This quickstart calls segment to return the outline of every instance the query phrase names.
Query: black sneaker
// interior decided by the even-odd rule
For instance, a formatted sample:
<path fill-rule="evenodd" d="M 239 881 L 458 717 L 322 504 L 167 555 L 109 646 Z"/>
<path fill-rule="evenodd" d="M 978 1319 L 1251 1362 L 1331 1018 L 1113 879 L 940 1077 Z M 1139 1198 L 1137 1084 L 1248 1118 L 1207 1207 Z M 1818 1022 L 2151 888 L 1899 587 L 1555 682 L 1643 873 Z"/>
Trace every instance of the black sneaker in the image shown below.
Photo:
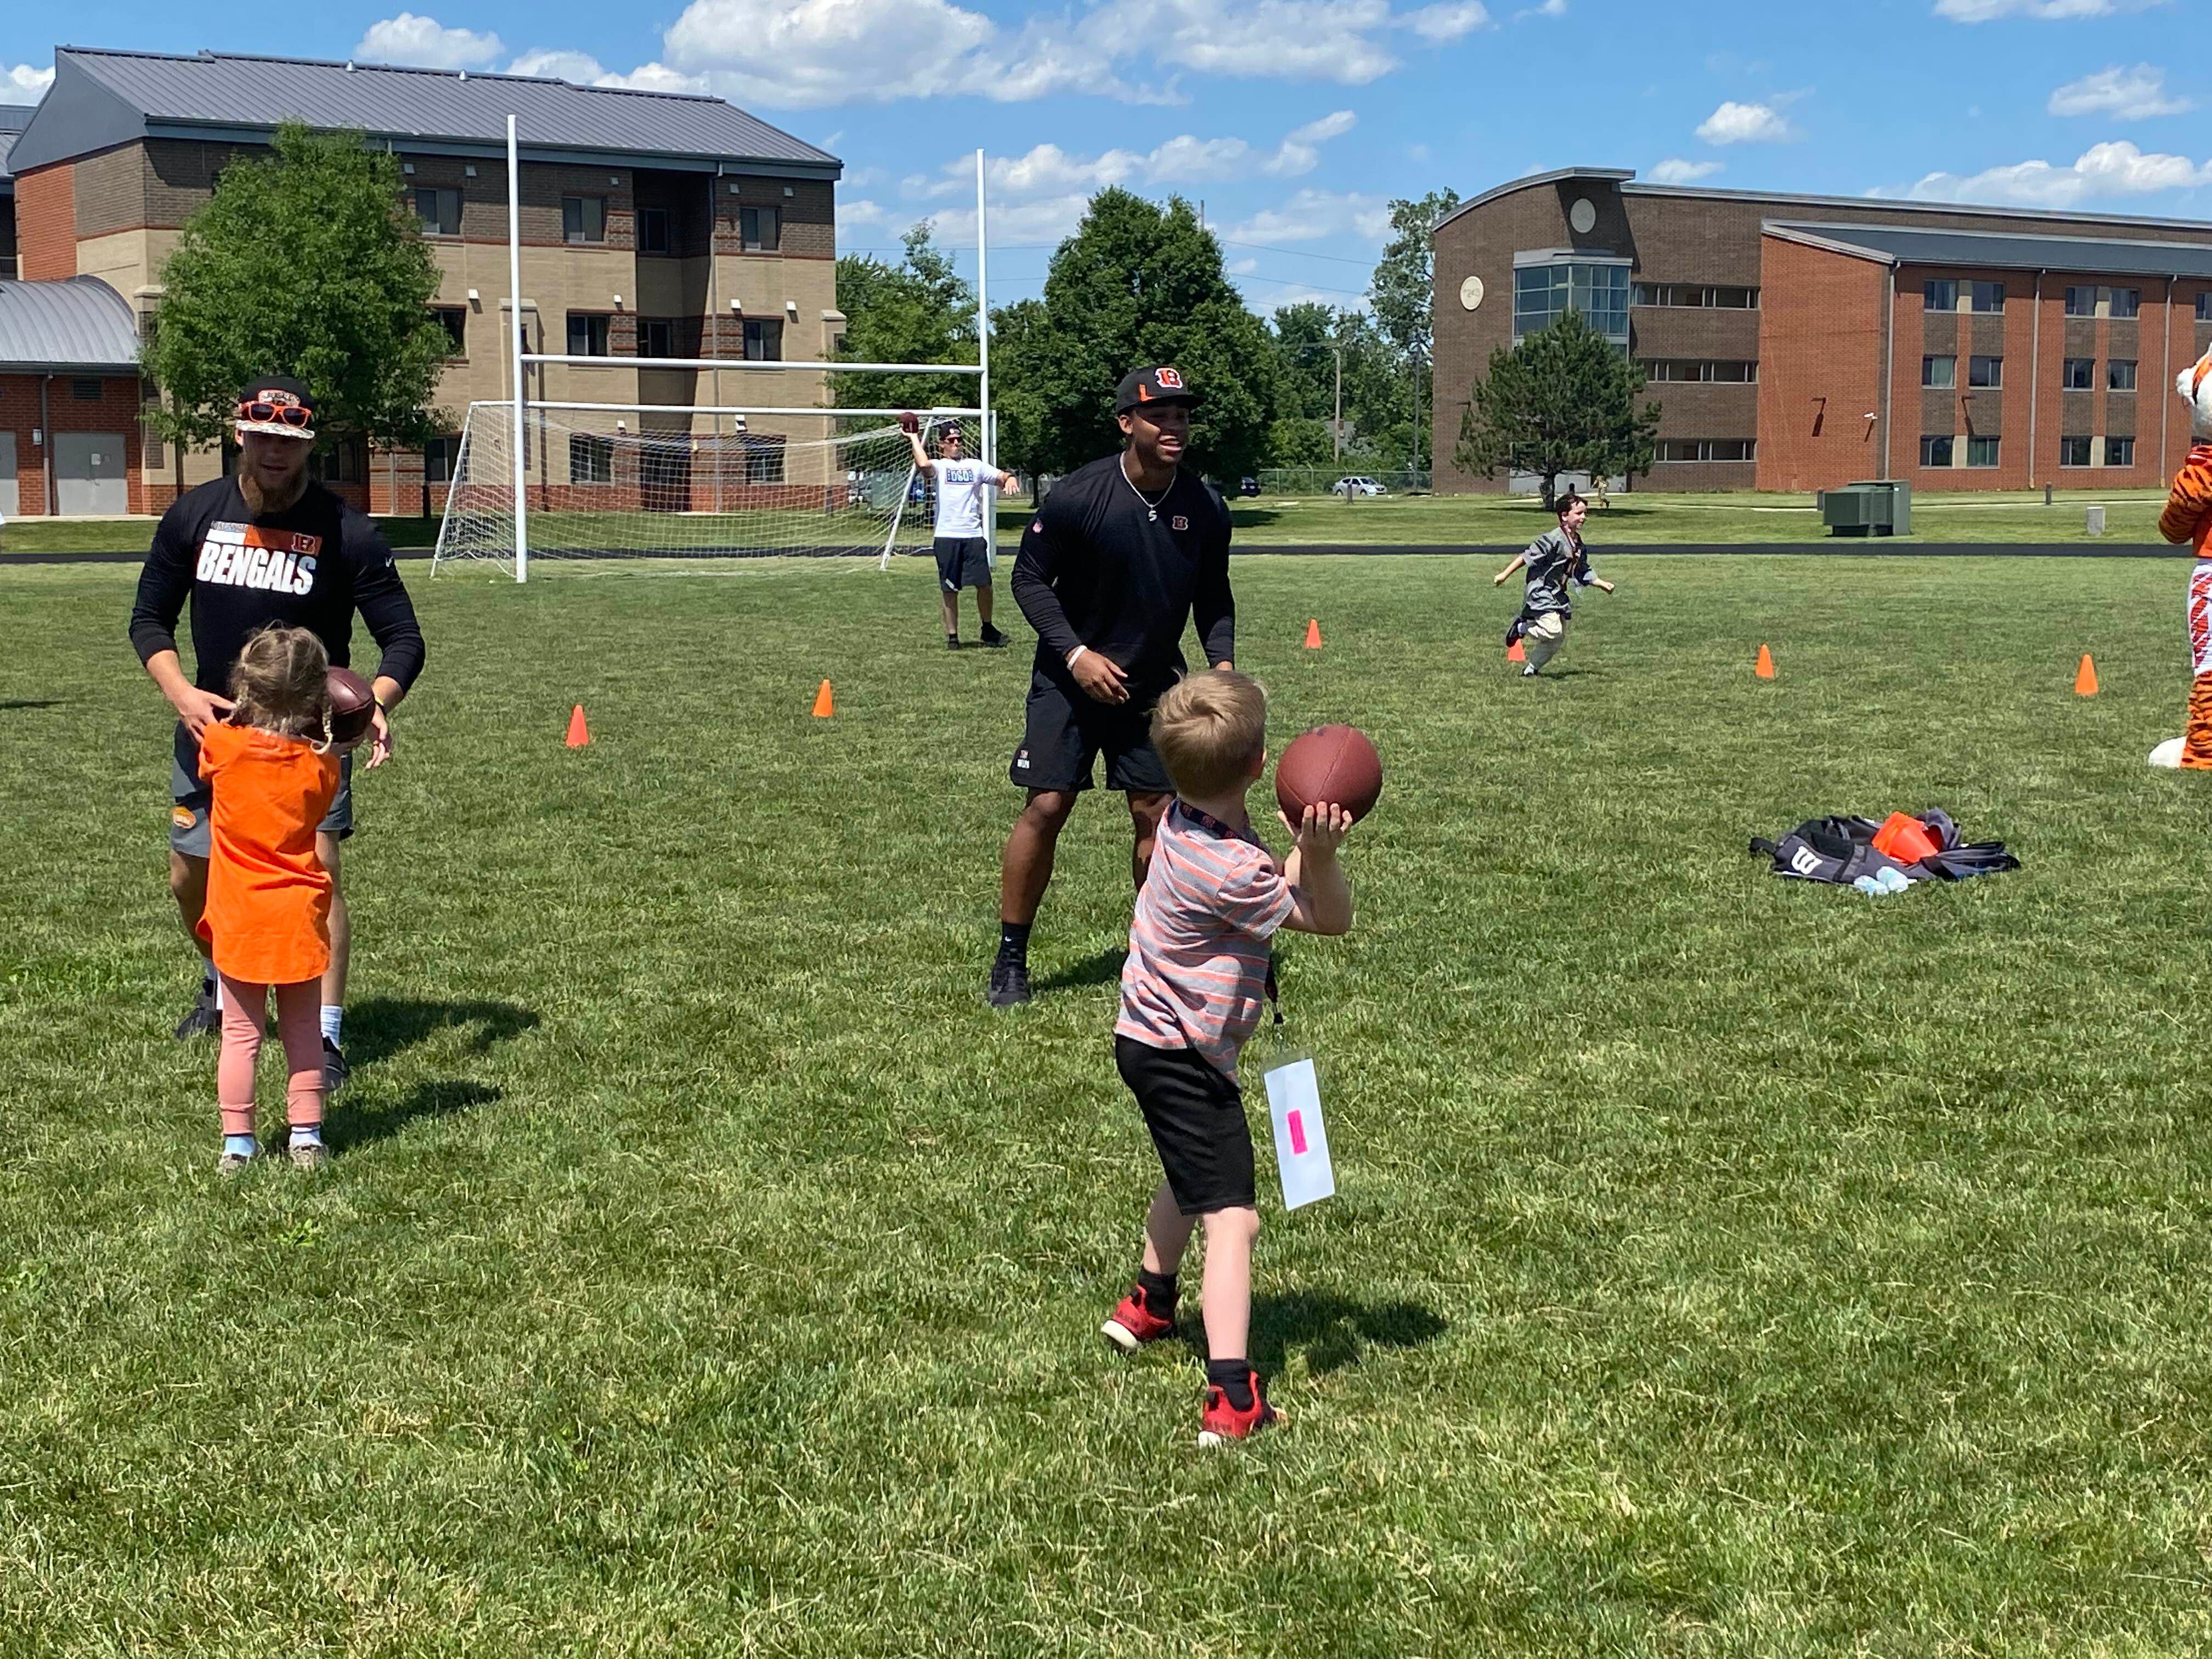
<path fill-rule="evenodd" d="M 957 651 L 961 648 L 959 639 L 957 635 L 946 635 L 947 650 Z"/>
<path fill-rule="evenodd" d="M 986 1001 L 994 1008 L 1008 1008 L 1032 1001 L 1028 970 L 1025 962 L 1001 960 L 994 961 Z"/>
<path fill-rule="evenodd" d="M 1516 617 L 1505 632 L 1504 640 L 1504 647 L 1510 650 L 1514 644 L 1522 638 L 1524 631 L 1524 626 L 1522 619 Z"/>
<path fill-rule="evenodd" d="M 981 635 L 981 643 L 990 648 L 1005 648 L 1008 643 L 1008 636 L 994 627 L 986 627 Z"/>
<path fill-rule="evenodd" d="M 344 1085 L 349 1075 L 349 1066 L 340 1048 L 326 1036 L 322 1039 L 323 1078 L 324 1091 L 326 1097 L 333 1094 Z"/>
<path fill-rule="evenodd" d="M 174 1030 L 174 1039 L 182 1042 L 217 1032 L 220 1027 L 220 1012 L 214 986 L 204 982 L 196 995 L 191 1010 Z"/>

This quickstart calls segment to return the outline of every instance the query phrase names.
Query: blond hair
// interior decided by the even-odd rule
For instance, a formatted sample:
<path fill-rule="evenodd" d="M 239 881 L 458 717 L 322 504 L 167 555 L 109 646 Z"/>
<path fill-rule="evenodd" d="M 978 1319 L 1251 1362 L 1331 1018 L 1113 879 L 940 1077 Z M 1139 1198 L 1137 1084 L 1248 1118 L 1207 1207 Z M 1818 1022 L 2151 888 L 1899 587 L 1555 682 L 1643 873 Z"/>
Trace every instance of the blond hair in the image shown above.
<path fill-rule="evenodd" d="M 1186 798 L 1218 797 L 1249 784 L 1265 740 L 1266 695 L 1257 683 L 1242 673 L 1216 670 L 1188 675 L 1162 696 L 1152 716 L 1152 738 L 1179 793 Z"/>
<path fill-rule="evenodd" d="M 329 662 L 322 640 L 307 629 L 272 623 L 250 635 L 229 678 L 229 691 L 234 705 L 230 721 L 285 735 L 318 740 L 318 747 L 327 747 L 331 740 L 327 680 Z"/>

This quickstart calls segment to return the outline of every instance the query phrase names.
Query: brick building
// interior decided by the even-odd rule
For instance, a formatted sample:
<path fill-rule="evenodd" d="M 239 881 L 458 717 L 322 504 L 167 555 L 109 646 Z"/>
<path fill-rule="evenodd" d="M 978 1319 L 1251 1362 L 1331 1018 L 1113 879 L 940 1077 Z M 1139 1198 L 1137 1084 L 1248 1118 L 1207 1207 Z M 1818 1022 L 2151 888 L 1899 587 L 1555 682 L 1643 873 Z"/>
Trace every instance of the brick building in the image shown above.
<path fill-rule="evenodd" d="M 136 319 L 122 297 L 95 278 L 76 278 L 57 283 L 0 282 L 0 516 L 90 515 L 145 512 Z"/>
<path fill-rule="evenodd" d="M 2212 223 L 2120 216 L 1709 190 L 1639 183 L 1626 170 L 1571 169 L 1521 179 L 1477 197 L 1438 223 L 1434 234 L 1436 483 L 1443 492 L 1506 489 L 1458 469 L 1450 457 L 1473 386 L 1492 353 L 1576 308 L 1644 366 L 1662 411 L 1658 461 L 1642 488 L 1812 491 L 1860 478 L 1901 477 L 1920 489 L 2157 486 L 2177 467 L 2189 446 L 2189 418 L 2172 391 L 2174 376 L 2212 343 Z"/>
<path fill-rule="evenodd" d="M 801 407 L 820 398 L 822 376 L 635 369 L 623 360 L 642 356 L 821 360 L 841 337 L 844 319 L 836 309 L 834 192 L 841 162 L 717 98 L 580 87 L 558 80 L 208 53 L 191 57 L 58 48 L 54 81 L 8 155 L 22 277 L 34 285 L 95 277 L 122 299 L 142 334 L 160 301 L 161 265 L 230 160 L 263 153 L 280 118 L 362 132 L 398 160 L 405 193 L 444 277 L 435 304 L 454 350 L 434 397 L 457 427 L 422 450 L 370 453 L 358 440 L 319 446 L 317 471 L 343 495 L 378 513 L 436 510 L 468 404 L 511 396 L 504 319 L 508 290 L 505 118 L 518 117 L 523 279 L 520 320 L 529 349 L 606 357 L 606 365 L 541 365 L 530 371 L 532 398 L 663 405 L 764 403 Z M 163 453 L 150 441 L 131 447 L 133 510 L 159 510 L 179 489 L 220 474 L 219 453 Z M 753 475 L 779 482 L 783 433 L 774 420 L 757 420 Z M 693 417 L 645 410 L 639 427 L 688 434 Z M 567 483 L 568 457 L 547 457 L 546 486 Z"/>

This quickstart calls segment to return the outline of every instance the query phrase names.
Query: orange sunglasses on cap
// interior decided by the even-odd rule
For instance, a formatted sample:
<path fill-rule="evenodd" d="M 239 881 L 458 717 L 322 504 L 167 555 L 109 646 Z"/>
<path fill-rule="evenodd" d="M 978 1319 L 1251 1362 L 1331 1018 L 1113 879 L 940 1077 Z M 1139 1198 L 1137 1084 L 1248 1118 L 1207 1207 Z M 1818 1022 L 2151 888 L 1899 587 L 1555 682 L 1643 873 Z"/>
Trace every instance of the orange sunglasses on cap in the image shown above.
<path fill-rule="evenodd" d="M 296 404 L 280 405 L 264 401 L 246 401 L 238 405 L 237 418 L 246 421 L 264 422 L 272 421 L 292 427 L 304 428 L 312 424 L 313 410 Z"/>

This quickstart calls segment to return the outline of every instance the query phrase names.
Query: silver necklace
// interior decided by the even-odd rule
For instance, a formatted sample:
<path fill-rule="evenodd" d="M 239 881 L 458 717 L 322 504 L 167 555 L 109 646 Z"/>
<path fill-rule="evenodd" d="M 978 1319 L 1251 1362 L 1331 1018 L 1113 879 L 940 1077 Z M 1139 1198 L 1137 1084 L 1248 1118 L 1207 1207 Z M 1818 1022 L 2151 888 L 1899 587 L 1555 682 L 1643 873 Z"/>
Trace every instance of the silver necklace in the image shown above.
<path fill-rule="evenodd" d="M 1174 488 L 1176 480 L 1172 476 L 1170 483 L 1161 493 L 1157 501 L 1145 495 L 1144 492 L 1135 485 L 1127 471 L 1125 451 L 1124 455 L 1117 468 L 1130 489 L 1146 507 L 1148 521 L 1157 521 L 1158 508 Z"/>

